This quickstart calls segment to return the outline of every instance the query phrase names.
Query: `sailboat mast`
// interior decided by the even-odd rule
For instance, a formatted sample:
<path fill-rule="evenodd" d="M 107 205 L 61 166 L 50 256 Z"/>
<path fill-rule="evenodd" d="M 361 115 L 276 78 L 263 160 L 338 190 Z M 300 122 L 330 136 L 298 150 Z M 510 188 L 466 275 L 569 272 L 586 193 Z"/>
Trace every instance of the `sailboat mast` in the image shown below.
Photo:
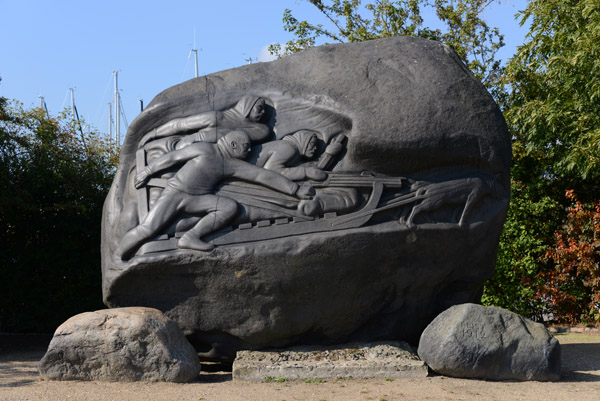
<path fill-rule="evenodd" d="M 76 120 L 82 139 L 82 140 L 85 145 L 85 140 L 80 120 L 75 103 L 74 94 L 74 88 L 69 88 L 71 95 L 71 105 L 72 117 L 75 122 Z"/>
<path fill-rule="evenodd" d="M 109 101 L 108 105 L 109 115 L 108 123 L 109 131 L 108 133 L 109 141 L 112 141 L 113 137 L 112 134 L 112 122 L 113 124 L 112 117 L 112 105 Z"/>
<path fill-rule="evenodd" d="M 114 96 L 115 118 L 115 140 L 118 145 L 120 145 L 120 97 L 118 89 L 118 71 L 114 71 Z"/>
<path fill-rule="evenodd" d="M 71 109 L 73 121 L 77 119 L 76 114 L 75 107 L 74 92 L 74 88 L 69 88 L 71 97 Z"/>

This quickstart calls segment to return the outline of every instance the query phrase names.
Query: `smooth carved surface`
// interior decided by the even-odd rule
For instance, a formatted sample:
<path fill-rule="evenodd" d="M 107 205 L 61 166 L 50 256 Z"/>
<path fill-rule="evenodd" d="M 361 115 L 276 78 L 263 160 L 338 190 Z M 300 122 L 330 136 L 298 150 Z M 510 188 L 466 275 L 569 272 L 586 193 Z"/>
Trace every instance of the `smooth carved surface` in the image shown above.
<path fill-rule="evenodd" d="M 238 349 L 309 343 L 337 343 L 347 341 L 416 340 L 427 323 L 448 305 L 475 300 L 485 279 L 492 273 L 498 239 L 508 204 L 510 145 L 504 120 L 493 100 L 449 48 L 436 42 L 407 38 L 395 38 L 368 43 L 315 48 L 274 62 L 247 66 L 191 80 L 162 92 L 130 126 L 122 151 L 121 164 L 105 205 L 103 232 L 103 291 L 107 306 L 145 305 L 159 308 L 176 321 L 206 358 L 231 359 Z"/>

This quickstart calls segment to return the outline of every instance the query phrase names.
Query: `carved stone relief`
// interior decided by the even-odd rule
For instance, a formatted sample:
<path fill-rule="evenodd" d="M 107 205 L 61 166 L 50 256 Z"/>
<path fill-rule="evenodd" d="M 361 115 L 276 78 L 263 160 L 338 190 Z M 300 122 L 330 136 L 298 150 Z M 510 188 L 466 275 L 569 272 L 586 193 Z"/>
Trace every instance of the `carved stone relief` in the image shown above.
<path fill-rule="evenodd" d="M 241 99 L 233 108 L 170 121 L 143 136 L 136 154 L 136 176 L 134 182 L 137 192 L 138 225 L 123 235 L 116 256 L 126 261 L 133 256 L 179 249 L 210 251 L 216 246 L 274 239 L 287 236 L 356 228 L 367 225 L 373 215 L 385 212 L 387 218 L 412 229 L 424 217 L 422 223 L 455 225 L 466 227 L 469 221 L 481 217 L 471 215 L 488 197 L 502 199 L 493 177 L 480 174 L 463 176 L 465 172 L 441 182 L 427 182 L 404 177 L 392 177 L 370 172 L 331 172 L 348 141 L 344 133 L 338 133 L 325 143 L 322 134 L 311 129 L 303 129 L 260 144 L 271 134 L 266 125 L 261 124 L 267 99 L 250 95 Z"/>
<path fill-rule="evenodd" d="M 103 234 L 103 284 L 105 303 L 110 306 L 142 305 L 161 309 L 179 324 L 206 359 L 230 359 L 236 350 L 309 343 L 332 343 L 348 341 L 415 340 L 432 318 L 449 305 L 475 300 L 484 280 L 493 272 L 495 250 L 508 202 L 508 169 L 510 162 L 510 144 L 501 114 L 483 87 L 467 72 L 454 53 L 440 43 L 408 38 L 395 38 L 371 43 L 318 48 L 271 63 L 246 67 L 192 80 L 165 91 L 132 123 L 122 150 L 121 164 L 105 206 Z M 306 66 L 316 66 L 307 76 Z"/>

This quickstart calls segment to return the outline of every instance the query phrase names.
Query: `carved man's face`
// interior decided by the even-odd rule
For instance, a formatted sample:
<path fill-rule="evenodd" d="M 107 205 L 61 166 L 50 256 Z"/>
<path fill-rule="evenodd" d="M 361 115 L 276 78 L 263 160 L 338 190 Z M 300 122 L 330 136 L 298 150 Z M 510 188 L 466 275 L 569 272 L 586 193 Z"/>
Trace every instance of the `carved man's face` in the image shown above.
<path fill-rule="evenodd" d="M 263 117 L 265 113 L 265 103 L 264 99 L 259 99 L 254 105 L 249 115 L 249 119 L 254 122 L 259 122 Z"/>
<path fill-rule="evenodd" d="M 233 157 L 240 159 L 245 159 L 250 155 L 251 145 L 250 141 L 244 139 L 242 140 L 237 140 L 231 141 L 230 145 L 232 152 Z"/>
<path fill-rule="evenodd" d="M 314 157 L 317 147 L 317 138 L 314 134 L 309 141 L 304 152 L 304 156 L 308 159 L 310 159 Z"/>

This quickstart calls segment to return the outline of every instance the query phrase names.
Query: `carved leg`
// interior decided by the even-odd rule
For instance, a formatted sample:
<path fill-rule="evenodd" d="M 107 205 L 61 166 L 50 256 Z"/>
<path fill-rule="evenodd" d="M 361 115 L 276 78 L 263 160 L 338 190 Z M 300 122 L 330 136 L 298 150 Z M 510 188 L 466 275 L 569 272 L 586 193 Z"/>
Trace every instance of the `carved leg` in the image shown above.
<path fill-rule="evenodd" d="M 467 198 L 463 211 L 463 212 L 459 221 L 459 227 L 464 227 L 466 218 L 467 218 L 476 202 L 476 198 L 478 198 L 477 189 L 473 189 L 472 191 Z"/>
<path fill-rule="evenodd" d="M 132 256 L 139 247 L 152 238 L 163 228 L 170 223 L 179 212 L 178 207 L 182 194 L 181 192 L 168 188 L 163 191 L 161 196 L 144 219 L 141 224 L 127 232 L 121 240 L 115 254 L 120 259 L 125 260 Z"/>
<path fill-rule="evenodd" d="M 128 260 L 142 244 L 157 234 L 147 225 L 141 224 L 126 233 L 120 242 L 119 246 L 115 252 L 116 256 L 122 260 Z"/>
<path fill-rule="evenodd" d="M 229 198 L 212 195 L 203 195 L 196 198 L 194 205 L 187 205 L 186 212 L 192 214 L 196 214 L 201 209 L 208 213 L 190 230 L 184 234 L 178 242 L 177 247 L 183 249 L 189 249 L 201 251 L 209 251 L 215 248 L 213 244 L 202 241 L 201 238 L 218 230 L 226 225 L 236 214 L 238 210 L 238 203 Z"/>
<path fill-rule="evenodd" d="M 412 210 L 406 222 L 406 224 L 409 228 L 413 228 L 414 226 L 413 220 L 421 211 L 421 203 L 418 204 L 414 206 L 413 206 Z"/>
<path fill-rule="evenodd" d="M 411 186 L 411 190 L 414 194 L 414 197 L 418 203 L 413 206 L 411 211 L 406 221 L 406 225 L 410 228 L 414 227 L 413 219 L 421 212 L 421 205 L 427 200 L 422 200 L 419 202 L 419 198 L 424 196 L 428 193 L 428 189 L 432 186 L 424 183 L 417 182 Z"/>

